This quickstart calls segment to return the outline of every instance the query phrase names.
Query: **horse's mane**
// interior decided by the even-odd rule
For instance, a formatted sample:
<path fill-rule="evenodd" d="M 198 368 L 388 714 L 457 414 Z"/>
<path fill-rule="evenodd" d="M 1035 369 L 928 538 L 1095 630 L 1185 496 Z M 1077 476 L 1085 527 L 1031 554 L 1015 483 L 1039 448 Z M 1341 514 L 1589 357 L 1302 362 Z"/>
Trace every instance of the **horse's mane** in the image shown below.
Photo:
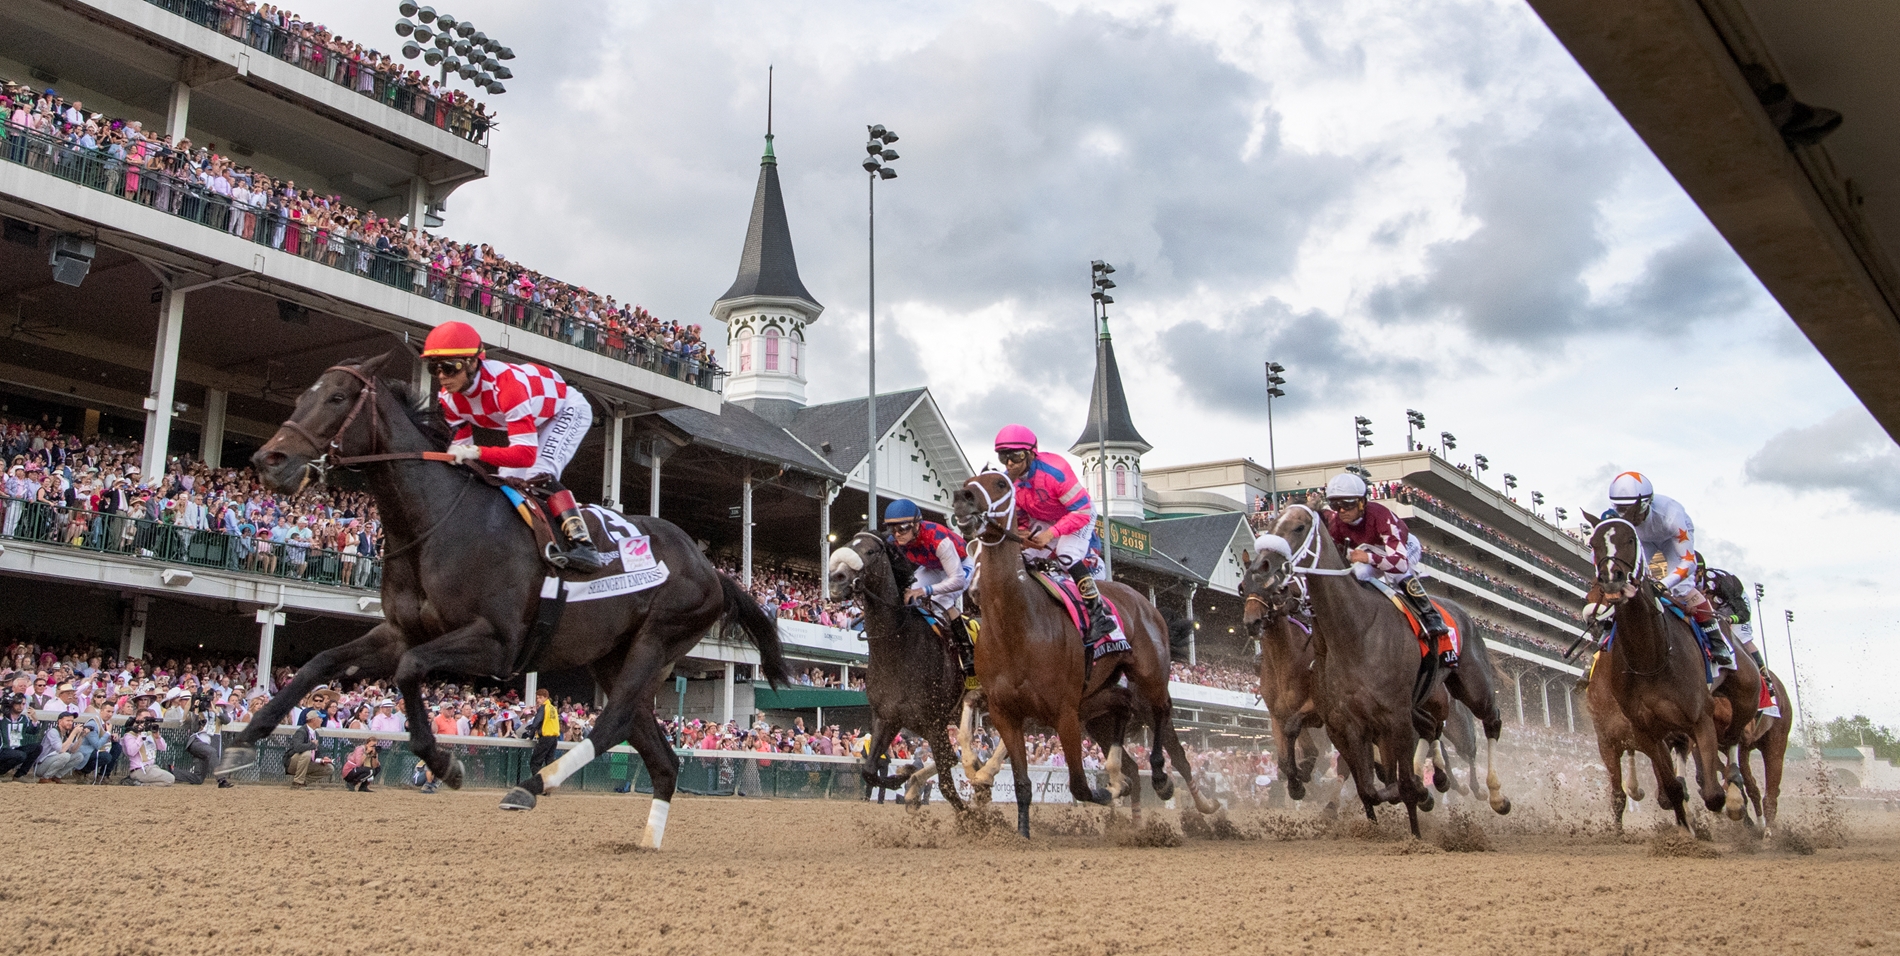
<path fill-rule="evenodd" d="M 911 587 L 914 582 L 916 567 L 893 542 L 880 536 L 896 584 L 900 594 Z"/>
<path fill-rule="evenodd" d="M 418 396 L 416 388 L 408 381 L 384 378 L 380 382 L 398 401 L 410 422 L 428 439 L 437 450 L 446 449 L 452 433 L 441 413 L 439 404 L 429 395 Z"/>

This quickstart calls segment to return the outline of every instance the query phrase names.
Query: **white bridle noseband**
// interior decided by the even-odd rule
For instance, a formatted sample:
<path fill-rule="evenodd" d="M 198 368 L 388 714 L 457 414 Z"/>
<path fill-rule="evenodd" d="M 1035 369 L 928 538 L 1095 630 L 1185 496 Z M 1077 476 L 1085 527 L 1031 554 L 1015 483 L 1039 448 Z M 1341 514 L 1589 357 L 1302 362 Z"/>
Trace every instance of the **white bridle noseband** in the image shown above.
<path fill-rule="evenodd" d="M 977 535 L 978 543 L 993 546 L 1003 542 L 1014 525 L 1014 516 L 1016 508 L 1016 491 L 1014 481 L 1010 479 L 1007 473 L 991 469 L 979 474 L 996 474 L 1004 477 L 1009 490 L 999 499 L 993 499 L 982 482 L 969 483 L 983 499 L 985 503 L 985 522 L 996 522 L 1000 517 L 1003 533 L 996 540 L 991 541 L 982 536 L 989 531 L 987 527 Z"/>
<path fill-rule="evenodd" d="M 1294 575 L 1347 576 L 1354 573 L 1350 567 L 1342 569 L 1325 569 L 1318 567 L 1321 553 L 1318 536 L 1323 522 L 1319 514 L 1307 505 L 1297 503 L 1288 505 L 1289 509 L 1301 509 L 1312 517 L 1307 534 L 1299 547 L 1294 551 L 1288 568 Z"/>

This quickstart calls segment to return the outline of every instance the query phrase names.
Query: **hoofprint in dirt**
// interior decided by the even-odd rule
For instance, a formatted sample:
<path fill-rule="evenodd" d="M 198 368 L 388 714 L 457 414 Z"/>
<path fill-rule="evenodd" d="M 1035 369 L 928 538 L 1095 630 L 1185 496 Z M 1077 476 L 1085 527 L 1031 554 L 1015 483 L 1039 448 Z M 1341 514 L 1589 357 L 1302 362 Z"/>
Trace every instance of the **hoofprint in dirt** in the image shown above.
<path fill-rule="evenodd" d="M 1317 813 L 1233 811 L 1233 825 L 1252 839 L 1151 840 L 1108 828 L 1104 809 L 1037 807 L 1034 840 L 959 825 L 942 804 L 916 810 L 842 802 L 680 797 L 664 854 L 637 849 L 648 801 L 642 796 L 555 794 L 531 814 L 501 814 L 487 791 L 422 795 L 395 787 L 361 795 L 338 789 L 36 786 L 0 783 L 0 816 L 40 860 L 110 861 L 115 879 L 84 866 L 13 866 L 0 879 L 0 933 L 38 953 L 330 953 L 397 952 L 886 953 L 924 937 L 946 952 L 1073 953 L 1708 953 L 1900 953 L 1900 926 L 1887 888 L 1900 884 L 1900 813 L 1852 817 L 1847 847 L 1802 854 L 1765 846 L 1745 853 L 1718 838 L 1713 859 L 1652 855 L 1649 845 L 1608 836 L 1498 832 L 1502 818 L 1477 816 L 1491 832 L 1492 853 L 1438 852 L 1431 820 L 1420 849 L 1396 812 L 1367 834 L 1299 825 Z M 922 826 L 941 832 L 901 846 L 875 836 Z M 1143 821 L 1181 830 L 1172 812 L 1155 810 Z M 970 906 L 1008 918 L 969 919 Z M 1747 906 L 1735 905 L 1735 886 L 1749 887 Z"/>

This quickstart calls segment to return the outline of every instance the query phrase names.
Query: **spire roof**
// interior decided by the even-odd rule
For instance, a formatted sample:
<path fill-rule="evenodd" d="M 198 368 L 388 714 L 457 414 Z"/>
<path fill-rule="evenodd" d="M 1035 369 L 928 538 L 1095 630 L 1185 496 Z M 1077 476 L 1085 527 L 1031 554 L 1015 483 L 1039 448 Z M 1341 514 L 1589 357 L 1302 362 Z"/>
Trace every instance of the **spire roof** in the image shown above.
<path fill-rule="evenodd" d="M 1096 447 L 1099 434 L 1105 434 L 1106 441 L 1112 444 L 1135 445 L 1145 452 L 1153 447 L 1142 438 L 1136 429 L 1129 410 L 1111 338 L 1104 332 L 1102 336 L 1101 362 L 1106 365 L 1106 389 L 1097 386 L 1102 369 L 1098 367 L 1098 378 L 1091 379 L 1091 397 L 1089 418 L 1081 435 L 1072 446 L 1072 453 L 1080 454 Z M 1106 413 L 1103 407 L 1102 394 L 1106 392 Z"/>
<path fill-rule="evenodd" d="M 799 278 L 772 145 L 772 135 L 768 133 L 752 210 L 738 273 L 733 284 L 720 298 L 724 300 L 750 296 L 770 296 L 802 299 L 818 305 Z"/>

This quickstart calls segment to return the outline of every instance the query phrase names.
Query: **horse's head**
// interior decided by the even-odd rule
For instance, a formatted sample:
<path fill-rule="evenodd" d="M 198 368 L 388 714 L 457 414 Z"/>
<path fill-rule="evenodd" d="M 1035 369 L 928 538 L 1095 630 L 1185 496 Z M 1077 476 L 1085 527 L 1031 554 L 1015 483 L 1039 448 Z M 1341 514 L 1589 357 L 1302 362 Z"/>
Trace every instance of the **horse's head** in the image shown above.
<path fill-rule="evenodd" d="M 833 552 L 828 562 L 827 573 L 834 591 L 848 593 L 861 600 L 868 597 L 885 604 L 898 603 L 913 579 L 915 569 L 882 536 L 866 531 L 859 533 Z"/>
<path fill-rule="evenodd" d="M 1004 472 L 986 471 L 972 476 L 952 497 L 952 517 L 959 531 L 967 539 L 976 539 L 990 544 L 999 543 L 1012 529 L 1015 515 L 1014 484 Z"/>
<path fill-rule="evenodd" d="M 1585 517 L 1594 526 L 1589 539 L 1595 574 L 1583 615 L 1587 621 L 1594 621 L 1607 615 L 1616 605 L 1636 596 L 1639 570 L 1642 566 L 1641 546 L 1635 526 L 1621 518 L 1598 519 L 1586 513 Z"/>
<path fill-rule="evenodd" d="M 292 415 L 252 458 L 252 464 L 265 485 L 277 491 L 298 491 L 323 473 L 325 460 L 333 454 L 345 456 L 366 453 L 375 440 L 372 419 L 376 376 L 393 353 L 387 353 L 353 364 L 339 364 L 328 369 L 298 399 Z"/>
<path fill-rule="evenodd" d="M 1292 579 L 1291 565 L 1292 549 L 1286 539 L 1276 534 L 1268 533 L 1257 536 L 1252 550 L 1243 553 L 1244 572 L 1238 589 L 1245 600 L 1242 622 L 1254 634 L 1269 619 L 1286 610 L 1287 589 Z"/>

